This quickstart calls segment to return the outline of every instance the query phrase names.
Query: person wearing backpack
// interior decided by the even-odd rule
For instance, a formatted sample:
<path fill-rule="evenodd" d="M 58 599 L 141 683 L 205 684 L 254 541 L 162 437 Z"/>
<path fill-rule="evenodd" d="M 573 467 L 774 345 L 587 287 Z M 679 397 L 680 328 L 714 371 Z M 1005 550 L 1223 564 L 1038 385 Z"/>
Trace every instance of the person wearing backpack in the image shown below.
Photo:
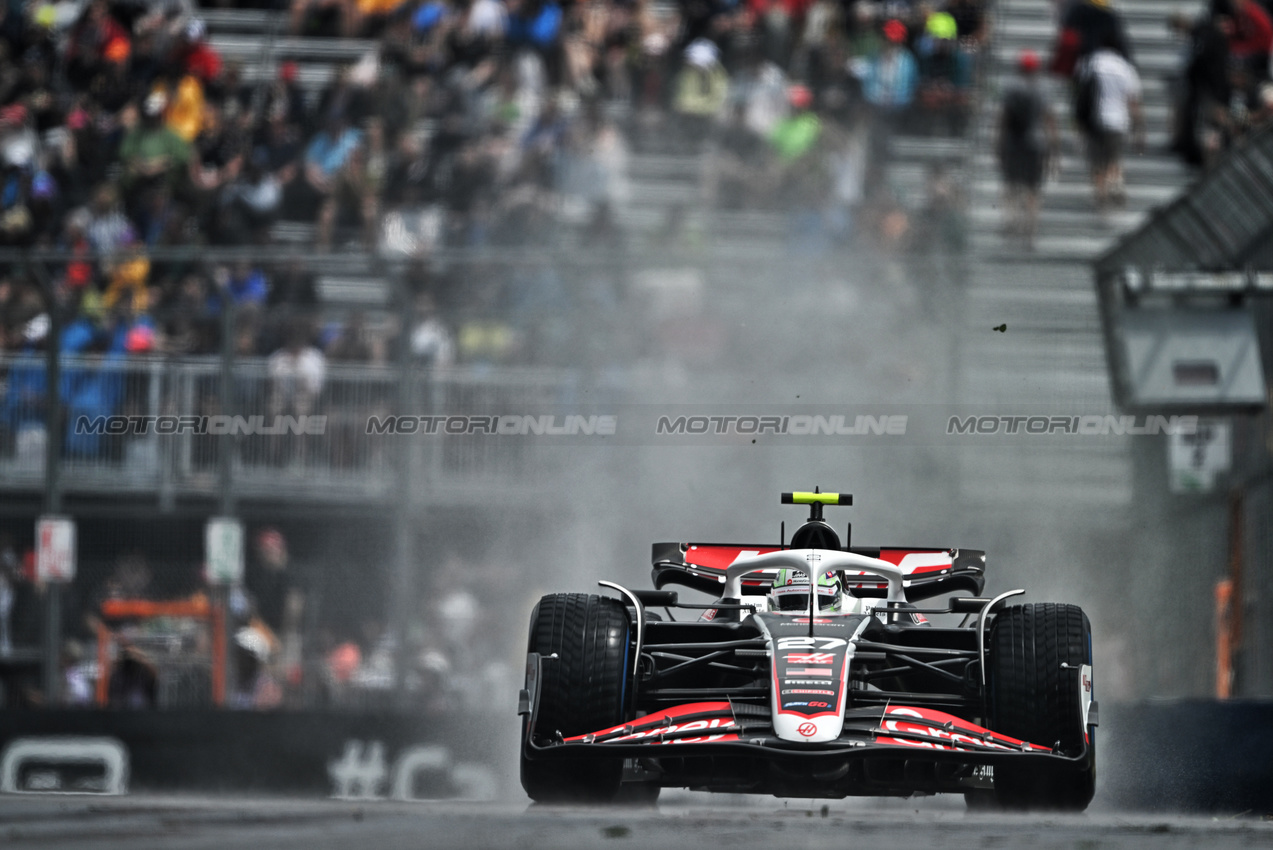
<path fill-rule="evenodd" d="M 1135 68 L 1119 51 L 1113 39 L 1107 36 L 1101 47 L 1080 63 L 1077 69 L 1075 91 L 1075 119 L 1086 142 L 1091 177 L 1097 210 L 1103 212 L 1113 205 L 1121 205 L 1125 200 L 1122 164 L 1122 153 L 1127 137 L 1132 136 L 1139 152 L 1145 150 L 1144 125 L 1141 107 L 1141 80 Z"/>
<path fill-rule="evenodd" d="M 1037 228 L 1041 187 L 1048 157 L 1057 150 L 1057 126 L 1048 104 L 1041 91 L 1038 76 L 1041 61 L 1033 51 L 1023 50 L 1018 57 L 1018 75 L 1005 90 L 999 116 L 996 149 L 1005 190 L 1005 234 L 1021 236 L 1032 251 Z"/>

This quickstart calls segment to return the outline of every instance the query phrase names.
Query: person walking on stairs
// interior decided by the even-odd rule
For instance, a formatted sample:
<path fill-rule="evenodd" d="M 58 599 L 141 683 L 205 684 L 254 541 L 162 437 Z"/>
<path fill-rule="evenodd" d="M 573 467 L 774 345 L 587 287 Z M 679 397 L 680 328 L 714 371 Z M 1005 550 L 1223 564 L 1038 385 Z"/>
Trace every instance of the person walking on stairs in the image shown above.
<path fill-rule="evenodd" d="M 1018 75 L 1005 90 L 999 115 L 996 149 L 1005 192 L 1004 215 L 1004 231 L 1006 235 L 1021 236 L 1028 250 L 1033 250 L 1037 227 L 1040 203 L 1040 192 L 1048 160 L 1058 149 L 1057 124 L 1039 85 L 1040 58 L 1032 51 L 1023 49 L 1018 58 Z"/>

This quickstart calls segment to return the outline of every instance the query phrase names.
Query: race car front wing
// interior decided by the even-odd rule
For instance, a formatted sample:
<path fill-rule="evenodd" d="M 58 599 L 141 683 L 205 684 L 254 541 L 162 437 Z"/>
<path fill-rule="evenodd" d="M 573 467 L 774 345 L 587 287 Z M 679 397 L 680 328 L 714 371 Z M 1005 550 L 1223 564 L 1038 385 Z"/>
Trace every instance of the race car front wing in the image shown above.
<path fill-rule="evenodd" d="M 526 758 L 618 758 L 644 760 L 741 758 L 769 762 L 789 770 L 807 764 L 811 774 L 825 775 L 826 766 L 844 765 L 844 782 L 825 785 L 829 797 L 853 792 L 848 763 L 856 761 L 893 762 L 897 768 L 883 784 L 894 794 L 923 789 L 952 791 L 991 786 L 986 769 L 1004 763 L 1081 767 L 1091 755 L 1087 742 L 1079 753 L 1066 754 L 1045 745 L 1018 740 L 941 711 L 918 706 L 894 705 L 846 709 L 843 728 L 838 740 L 816 743 L 786 740 L 775 735 L 770 711 L 766 706 L 717 700 L 688 703 L 660 710 L 622 724 L 567 738 L 552 730 L 536 729 L 539 656 L 532 653 L 528 658 L 527 688 L 522 691 L 519 711 L 526 719 L 523 747 Z M 939 765 L 947 765 L 947 779 L 933 783 Z M 872 782 L 871 793 L 880 792 L 880 782 Z M 949 773 L 951 767 L 962 768 L 958 773 Z"/>

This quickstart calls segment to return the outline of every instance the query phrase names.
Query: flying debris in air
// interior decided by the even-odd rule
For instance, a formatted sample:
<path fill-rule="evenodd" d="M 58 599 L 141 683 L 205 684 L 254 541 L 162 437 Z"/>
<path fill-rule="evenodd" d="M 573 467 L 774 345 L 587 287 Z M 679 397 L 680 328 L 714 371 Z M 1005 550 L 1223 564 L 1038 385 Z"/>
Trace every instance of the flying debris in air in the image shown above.
<path fill-rule="evenodd" d="M 991 329 L 1001 333 L 1006 333 L 1007 327 L 1006 323 L 1005 323 L 995 327 Z"/>

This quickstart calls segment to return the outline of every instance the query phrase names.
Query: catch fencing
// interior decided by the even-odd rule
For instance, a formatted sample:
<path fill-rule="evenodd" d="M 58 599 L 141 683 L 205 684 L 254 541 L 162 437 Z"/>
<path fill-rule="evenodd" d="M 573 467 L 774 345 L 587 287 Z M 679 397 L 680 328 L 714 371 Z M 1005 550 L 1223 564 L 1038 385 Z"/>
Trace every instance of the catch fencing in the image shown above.
<path fill-rule="evenodd" d="M 328 365 L 322 379 L 311 384 L 279 373 L 266 358 L 240 359 L 233 365 L 232 402 L 223 404 L 221 362 L 218 358 L 107 357 L 62 357 L 60 380 L 60 484 L 64 492 L 83 494 L 158 493 L 161 498 L 216 494 L 226 485 L 239 497 L 269 496 L 313 501 L 393 497 L 402 463 L 408 464 L 412 487 L 513 483 L 528 470 L 535 446 L 524 440 L 495 440 L 482 433 L 447 434 L 445 439 L 379 433 L 371 425 L 398 412 L 414 414 L 528 413 L 560 405 L 574 397 L 575 379 L 570 373 L 532 370 L 413 370 L 404 375 L 392 366 Z M 46 367 L 43 355 L 0 355 L 0 491 L 38 491 L 45 487 L 49 432 Z M 222 450 L 231 452 L 229 482 L 220 479 Z"/>

